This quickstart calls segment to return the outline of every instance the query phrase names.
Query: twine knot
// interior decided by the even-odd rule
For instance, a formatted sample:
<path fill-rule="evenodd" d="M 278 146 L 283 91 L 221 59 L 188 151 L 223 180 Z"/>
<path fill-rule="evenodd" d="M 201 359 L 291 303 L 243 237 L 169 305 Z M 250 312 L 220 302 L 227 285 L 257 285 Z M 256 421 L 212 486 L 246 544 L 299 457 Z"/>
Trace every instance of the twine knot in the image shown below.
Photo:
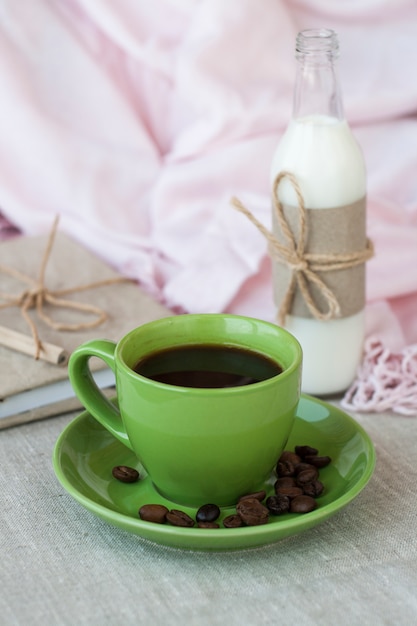
<path fill-rule="evenodd" d="M 43 298 L 47 290 L 42 285 L 38 285 L 36 288 L 25 290 L 18 296 L 19 300 L 18 306 L 23 307 L 30 309 L 35 307 L 38 298 Z"/>
<path fill-rule="evenodd" d="M 307 215 L 303 196 L 295 176 L 289 172 L 283 171 L 278 174 L 274 181 L 272 198 L 276 220 L 285 241 L 284 245 L 235 197 L 231 199 L 232 205 L 252 222 L 264 236 L 268 243 L 268 250 L 271 257 L 274 261 L 285 264 L 291 271 L 290 282 L 280 305 L 277 316 L 280 325 L 284 325 L 286 316 L 291 310 L 292 304 L 296 289 L 298 287 L 308 309 L 313 317 L 320 320 L 330 320 L 340 315 L 341 311 L 340 305 L 334 293 L 319 276 L 319 272 L 325 272 L 349 268 L 364 263 L 374 255 L 372 240 L 367 239 L 365 249 L 354 253 L 338 254 L 315 254 L 306 252 L 307 236 Z M 284 179 L 288 179 L 296 194 L 298 205 L 298 227 L 299 235 L 297 240 L 290 227 L 285 217 L 283 207 L 280 201 L 278 192 L 280 184 Z M 326 304 L 326 309 L 322 312 L 314 301 L 310 289 L 311 285 L 316 285 Z"/>
<path fill-rule="evenodd" d="M 294 262 L 288 261 L 287 266 L 294 271 L 299 271 L 304 272 L 308 270 L 309 266 L 308 262 L 303 258 L 298 258 L 297 256 L 297 258 Z"/>
<path fill-rule="evenodd" d="M 52 329 L 60 331 L 75 331 L 99 326 L 108 318 L 107 313 L 102 309 L 93 305 L 60 298 L 61 296 L 122 282 L 130 282 L 131 279 L 124 277 L 117 277 L 70 288 L 58 290 L 50 290 L 45 284 L 45 273 L 55 237 L 59 219 L 58 215 L 54 221 L 41 262 L 39 275 L 37 280 L 11 267 L 0 265 L 0 271 L 25 283 L 29 286 L 16 295 L 0 292 L 0 298 L 7 302 L 0 305 L 0 309 L 15 306 L 19 308 L 23 317 L 30 328 L 34 343 L 34 358 L 38 360 L 42 349 L 42 344 L 36 324 L 27 312 L 31 309 L 35 309 L 39 319 Z M 45 305 L 73 310 L 93 315 L 95 319 L 87 322 L 81 322 L 73 324 L 56 322 L 44 310 Z"/>

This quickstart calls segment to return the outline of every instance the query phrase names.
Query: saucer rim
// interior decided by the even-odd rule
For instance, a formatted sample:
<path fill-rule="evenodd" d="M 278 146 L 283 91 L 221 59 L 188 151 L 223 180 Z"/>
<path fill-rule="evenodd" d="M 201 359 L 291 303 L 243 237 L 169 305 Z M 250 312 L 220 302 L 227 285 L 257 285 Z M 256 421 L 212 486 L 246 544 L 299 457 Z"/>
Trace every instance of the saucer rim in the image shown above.
<path fill-rule="evenodd" d="M 372 477 L 376 462 L 376 454 L 373 442 L 363 427 L 351 416 L 339 408 L 322 400 L 302 393 L 296 418 L 308 423 L 307 411 L 309 403 L 318 404 L 328 410 L 327 418 L 338 419 L 351 424 L 360 436 L 367 454 L 366 466 L 360 476 L 348 490 L 328 503 L 307 514 L 289 518 L 274 517 L 269 524 L 257 526 L 249 526 L 233 529 L 219 528 L 215 530 L 195 528 L 181 528 L 169 525 L 153 524 L 112 509 L 91 499 L 74 486 L 68 478 L 60 460 L 61 451 L 71 430 L 78 428 L 79 424 L 88 419 L 94 419 L 87 410 L 83 411 L 67 424 L 56 440 L 52 457 L 53 468 L 57 479 L 70 496 L 89 511 L 108 523 L 153 543 L 170 547 L 191 550 L 227 551 L 259 547 L 271 544 L 314 527 L 323 522 L 349 504 L 364 488 Z M 106 430 L 99 422 L 94 421 L 99 429 Z M 173 508 L 178 507 L 173 502 Z"/>

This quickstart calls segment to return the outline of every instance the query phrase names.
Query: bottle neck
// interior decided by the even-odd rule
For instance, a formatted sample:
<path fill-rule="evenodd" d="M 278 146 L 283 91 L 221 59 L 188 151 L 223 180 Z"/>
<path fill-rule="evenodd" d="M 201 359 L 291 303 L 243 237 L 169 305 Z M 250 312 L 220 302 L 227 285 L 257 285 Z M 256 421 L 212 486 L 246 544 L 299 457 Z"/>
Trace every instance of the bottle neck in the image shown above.
<path fill-rule="evenodd" d="M 343 107 L 336 64 L 338 53 L 338 42 L 336 33 L 326 29 L 315 29 L 300 32 L 297 37 L 296 52 L 297 66 L 293 108 L 293 119 L 309 116 L 328 116 L 340 120 L 344 119 Z"/>

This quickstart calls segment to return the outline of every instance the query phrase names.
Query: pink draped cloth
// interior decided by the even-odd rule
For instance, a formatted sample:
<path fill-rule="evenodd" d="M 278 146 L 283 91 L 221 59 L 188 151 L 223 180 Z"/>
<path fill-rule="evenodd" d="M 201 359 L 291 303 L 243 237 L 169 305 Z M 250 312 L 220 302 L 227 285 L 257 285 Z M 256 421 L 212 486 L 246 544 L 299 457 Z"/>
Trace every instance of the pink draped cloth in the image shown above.
<path fill-rule="evenodd" d="M 134 278 L 175 311 L 232 312 L 275 320 L 270 264 L 264 238 L 230 206 L 230 196 L 237 195 L 268 228 L 270 224 L 269 168 L 273 152 L 290 118 L 295 69 L 294 40 L 299 29 L 325 26 L 337 30 L 341 49 L 339 65 L 346 115 L 364 151 L 368 170 L 368 233 L 375 243 L 376 255 L 367 265 L 367 335 L 378 337 L 390 351 L 398 353 L 417 339 L 417 86 L 413 70 L 417 56 L 417 3 L 413 0 L 181 0 L 75 0 L 24 2 L 0 1 L 0 212 L 26 235 L 48 232 L 56 213 L 61 215 L 60 227 L 124 273 Z"/>

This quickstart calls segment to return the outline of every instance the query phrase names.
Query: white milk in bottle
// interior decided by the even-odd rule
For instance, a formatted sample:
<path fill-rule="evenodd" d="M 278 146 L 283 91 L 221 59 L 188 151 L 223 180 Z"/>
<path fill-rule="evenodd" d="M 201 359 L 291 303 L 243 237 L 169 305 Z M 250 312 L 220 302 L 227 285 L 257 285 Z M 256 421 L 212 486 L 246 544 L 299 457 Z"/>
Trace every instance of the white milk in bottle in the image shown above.
<path fill-rule="evenodd" d="M 349 247 L 354 239 L 354 249 L 366 247 L 366 176 L 363 156 L 344 117 L 334 63 L 338 50 L 337 36 L 333 31 L 319 29 L 300 32 L 297 38 L 297 73 L 293 117 L 279 144 L 272 162 L 271 178 L 272 183 L 280 172 L 289 172 L 295 177 L 304 200 L 308 220 L 307 239 L 311 230 L 319 230 L 320 246 L 314 251 L 327 253 L 352 252 Z M 324 272 L 319 275 L 326 284 L 331 280 L 336 287 L 343 282 L 342 313 L 332 319 L 317 319 L 301 306 L 301 313 L 292 307 L 285 317 L 285 327 L 300 340 L 304 355 L 302 391 L 316 395 L 326 395 L 341 392 L 351 384 L 361 359 L 364 335 L 365 271 L 363 263 L 353 269 L 346 269 L 341 272 Z M 282 179 L 277 190 L 279 200 L 283 207 L 298 207 L 298 201 L 294 187 L 288 179 Z M 279 308 L 282 293 L 279 287 L 281 282 L 287 280 L 283 273 L 289 270 L 273 260 L 275 301 Z M 324 230 L 314 224 L 317 217 Z"/>

